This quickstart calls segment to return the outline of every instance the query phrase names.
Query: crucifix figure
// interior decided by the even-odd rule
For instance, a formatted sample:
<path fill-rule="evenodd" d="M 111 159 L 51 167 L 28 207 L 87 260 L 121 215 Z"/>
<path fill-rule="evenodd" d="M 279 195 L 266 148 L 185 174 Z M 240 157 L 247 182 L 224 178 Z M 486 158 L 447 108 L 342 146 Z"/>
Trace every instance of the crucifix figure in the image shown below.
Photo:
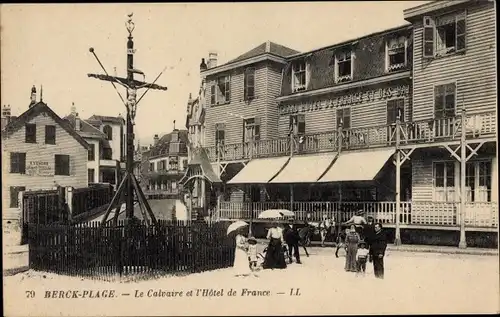
<path fill-rule="evenodd" d="M 112 209 L 116 208 L 114 216 L 114 223 L 117 224 L 119 210 L 123 197 L 126 197 L 126 219 L 131 221 L 134 217 L 134 190 L 138 201 L 139 207 L 144 219 L 149 224 L 146 213 L 146 211 L 154 225 L 157 223 L 156 219 L 143 192 L 142 191 L 133 172 L 134 164 L 134 148 L 133 144 L 134 136 L 133 127 L 137 106 L 146 93 L 151 89 L 158 90 L 167 90 L 167 88 L 155 84 L 165 69 L 156 78 L 152 84 L 134 79 L 134 74 L 141 74 L 144 78 L 144 73 L 139 70 L 133 68 L 134 43 L 132 35 L 135 25 L 132 19 L 133 14 L 129 14 L 126 26 L 128 32 L 127 51 L 127 78 L 109 75 L 95 53 L 93 48 L 88 49 L 94 56 L 105 73 L 106 74 L 88 74 L 89 77 L 111 82 L 115 90 L 126 108 L 127 113 L 126 120 L 126 172 L 101 222 L 101 226 L 105 224 Z M 123 86 L 126 89 L 127 95 L 126 101 L 122 96 L 118 90 L 116 84 Z M 137 90 L 147 88 L 138 100 L 137 99 Z"/>

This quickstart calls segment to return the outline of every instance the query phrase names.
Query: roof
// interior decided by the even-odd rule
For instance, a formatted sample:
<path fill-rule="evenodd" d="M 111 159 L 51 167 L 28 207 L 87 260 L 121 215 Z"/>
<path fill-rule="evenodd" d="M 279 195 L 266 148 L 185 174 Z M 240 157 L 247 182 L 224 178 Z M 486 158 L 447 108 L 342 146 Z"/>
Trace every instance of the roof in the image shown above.
<path fill-rule="evenodd" d="M 65 116 L 64 120 L 68 121 L 71 127 L 79 134 L 83 137 L 87 137 L 106 138 L 106 135 L 94 126 L 88 122 L 80 118 L 80 131 L 76 131 L 76 116 L 72 114 Z"/>
<path fill-rule="evenodd" d="M 203 175 L 212 183 L 221 183 L 221 180 L 214 171 L 210 162 L 207 154 L 204 148 L 201 147 L 191 148 L 193 156 L 188 165 L 188 169 L 183 177 L 180 182 L 181 184 L 185 184 L 186 181 L 189 180 L 188 175 L 189 175 L 188 170 L 194 166 L 200 166 Z"/>
<path fill-rule="evenodd" d="M 149 154 L 151 157 L 156 156 L 163 154 L 168 155 L 169 151 L 169 146 L 171 142 L 172 135 L 175 131 L 179 133 L 179 142 L 185 145 L 185 147 L 181 146 L 179 150 L 182 154 L 184 147 L 187 154 L 187 144 L 189 143 L 188 136 L 188 130 L 176 130 L 164 135 L 159 139 L 158 143 L 149 150 Z"/>
<path fill-rule="evenodd" d="M 23 113 L 20 116 L 13 120 L 6 126 L 4 131 L 2 131 L 2 137 L 7 137 L 11 135 L 25 125 L 27 122 L 43 113 L 47 113 L 56 123 L 77 140 L 81 145 L 87 149 L 89 148 L 89 144 L 72 128 L 68 121 L 64 120 L 57 115 L 48 105 L 41 101 L 40 101 Z"/>
<path fill-rule="evenodd" d="M 240 61 L 254 57 L 267 53 L 282 57 L 286 57 L 292 55 L 300 53 L 300 52 L 295 50 L 273 42 L 268 41 L 263 43 L 251 50 L 241 55 L 234 59 L 229 61 L 227 64 L 235 62 Z"/>
<path fill-rule="evenodd" d="M 412 24 L 406 23 L 401 25 L 391 28 L 375 32 L 355 38 L 326 46 L 315 49 L 309 51 L 288 56 L 288 59 L 291 60 L 297 58 L 306 56 L 313 53 L 342 46 L 348 45 L 349 44 L 354 43 L 362 39 L 368 38 L 379 35 L 387 33 L 397 32 L 406 29 L 413 28 Z"/>
<path fill-rule="evenodd" d="M 96 120 L 106 123 L 125 124 L 125 119 L 119 116 L 118 117 L 108 116 L 92 115 L 89 119 L 88 117 L 88 121 L 94 121 Z"/>

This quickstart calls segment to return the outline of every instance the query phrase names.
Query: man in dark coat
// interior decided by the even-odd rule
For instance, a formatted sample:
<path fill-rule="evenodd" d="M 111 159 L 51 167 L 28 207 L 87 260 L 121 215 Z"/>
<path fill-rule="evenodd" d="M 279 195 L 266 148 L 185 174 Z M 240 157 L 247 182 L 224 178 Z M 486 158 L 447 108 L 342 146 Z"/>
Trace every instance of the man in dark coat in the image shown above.
<path fill-rule="evenodd" d="M 295 225 L 292 220 L 291 223 L 287 225 L 287 227 L 284 232 L 284 239 L 288 247 L 288 253 L 289 263 L 292 263 L 292 251 L 297 263 L 297 264 L 301 264 L 299 250 L 299 244 L 300 238 L 297 229 L 296 225 Z"/>
<path fill-rule="evenodd" d="M 373 236 L 375 232 L 375 228 L 374 221 L 373 217 L 369 216 L 368 218 L 367 216 L 367 224 L 364 226 L 363 231 L 364 239 L 367 244 L 367 245 L 369 249 L 370 244 L 370 240 L 371 236 Z"/>
<path fill-rule="evenodd" d="M 385 233 L 382 229 L 382 224 L 378 222 L 375 226 L 375 230 L 374 234 L 370 238 L 370 248 L 369 253 L 373 263 L 375 277 L 383 279 L 384 277 L 384 259 L 385 253 L 387 246 L 387 238 Z"/>

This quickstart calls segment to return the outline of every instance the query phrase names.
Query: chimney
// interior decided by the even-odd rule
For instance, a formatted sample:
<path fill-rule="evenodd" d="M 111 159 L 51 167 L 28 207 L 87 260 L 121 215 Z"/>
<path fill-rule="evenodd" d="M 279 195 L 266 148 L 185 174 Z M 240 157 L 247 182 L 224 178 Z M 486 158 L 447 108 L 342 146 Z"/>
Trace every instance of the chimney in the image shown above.
<path fill-rule="evenodd" d="M 200 65 L 200 72 L 207 70 L 207 68 L 208 68 L 206 63 L 205 62 L 205 58 L 202 58 Z"/>
<path fill-rule="evenodd" d="M 74 116 L 78 115 L 77 114 L 76 109 L 76 107 L 73 101 L 72 104 L 72 105 L 70 109 L 70 114 Z"/>
<path fill-rule="evenodd" d="M 75 129 L 76 131 L 80 131 L 81 129 L 81 121 L 77 112 L 75 115 Z"/>
<path fill-rule="evenodd" d="M 36 88 L 33 84 L 33 86 L 31 90 L 31 97 L 30 106 L 29 106 L 30 108 L 34 105 L 36 104 Z"/>
<path fill-rule="evenodd" d="M 159 141 L 159 137 L 158 134 L 155 134 L 154 137 L 154 145 L 156 146 L 157 145 Z"/>
<path fill-rule="evenodd" d="M 9 105 L 4 105 L 2 108 L 2 112 L 1 117 L 3 118 L 7 118 L 11 116 L 11 106 Z"/>
<path fill-rule="evenodd" d="M 212 68 L 217 67 L 217 58 L 218 54 L 216 52 L 212 51 L 213 52 L 209 52 L 209 64 L 208 68 Z"/>

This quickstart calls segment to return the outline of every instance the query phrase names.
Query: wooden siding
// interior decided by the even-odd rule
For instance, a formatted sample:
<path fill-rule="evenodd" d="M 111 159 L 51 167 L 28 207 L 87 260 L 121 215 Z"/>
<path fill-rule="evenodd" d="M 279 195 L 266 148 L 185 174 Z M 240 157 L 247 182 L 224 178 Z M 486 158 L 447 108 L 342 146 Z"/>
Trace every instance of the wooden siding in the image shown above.
<path fill-rule="evenodd" d="M 255 98 L 250 101 L 244 101 L 244 68 L 233 70 L 227 73 L 207 77 L 206 94 L 206 100 L 207 104 L 205 124 L 205 142 L 204 146 L 211 146 L 215 145 L 215 123 L 225 123 L 225 143 L 241 143 L 243 140 L 243 118 L 239 117 L 249 118 L 260 117 L 261 123 L 261 138 L 265 138 L 267 131 L 267 121 L 264 114 L 266 113 L 267 85 L 267 67 L 265 63 L 259 63 L 255 65 Z M 230 94 L 230 103 L 219 105 L 210 105 L 210 87 L 215 83 L 216 77 L 225 74 L 230 75 L 231 90 Z"/>
<path fill-rule="evenodd" d="M 29 143 L 25 143 L 25 130 L 24 126 L 7 138 L 2 139 L 2 201 L 4 206 L 10 206 L 10 186 L 25 186 L 27 190 L 52 189 L 56 183 L 61 186 L 71 186 L 77 188 L 87 187 L 87 172 L 88 150 L 60 126 L 49 116 L 48 117 L 45 113 L 34 118 L 27 123 L 36 123 L 36 144 Z M 10 152 L 17 152 L 26 153 L 26 167 L 28 167 L 31 161 L 49 162 L 55 172 L 55 162 L 54 155 L 59 154 L 70 155 L 70 176 L 62 176 L 58 175 L 50 176 L 33 176 L 25 174 L 18 174 L 10 173 Z M 56 145 L 45 144 L 45 125 L 56 125 Z"/>
<path fill-rule="evenodd" d="M 287 102 L 283 102 L 282 105 L 296 104 L 300 105 L 303 103 L 307 104 L 318 101 L 323 104 L 322 109 L 300 111 L 296 113 L 305 113 L 305 118 L 306 134 L 332 131 L 337 129 L 336 124 L 336 113 L 337 109 L 346 108 L 351 108 L 351 128 L 360 128 L 380 126 L 387 124 L 387 101 L 391 99 L 383 99 L 379 98 L 379 88 L 395 87 L 404 85 L 408 86 L 408 94 L 405 96 L 404 119 L 408 121 L 411 117 L 411 98 L 409 92 L 411 92 L 410 82 L 406 80 L 364 88 L 359 92 L 375 91 L 375 101 L 369 101 L 364 97 L 362 102 L 348 106 L 339 106 L 327 107 L 331 99 L 335 99 L 347 94 L 353 93 L 353 91 L 346 91 L 339 94 L 321 97 L 322 98 L 309 98 L 303 101 Z M 289 122 L 290 114 L 281 114 L 279 120 L 279 135 L 283 137 L 288 134 Z"/>
<path fill-rule="evenodd" d="M 470 113 L 495 110 L 497 94 L 496 87 L 496 43 L 495 28 L 496 18 L 494 3 L 485 3 L 467 8 L 466 25 L 466 54 L 458 54 L 432 59 L 424 59 L 422 52 L 422 37 L 423 29 L 421 21 L 414 25 L 414 63 L 413 68 L 414 86 L 413 95 L 414 101 L 413 120 L 424 120 L 433 118 L 434 100 L 434 86 L 444 82 L 457 81 L 457 111 L 461 108 L 463 103 Z"/>
<path fill-rule="evenodd" d="M 281 86 L 282 72 L 283 66 L 279 64 L 273 63 L 269 63 L 267 69 L 267 76 L 268 82 L 267 91 L 267 115 L 266 113 L 267 121 L 267 127 L 266 127 L 268 139 L 273 139 L 278 137 L 279 116 L 278 107 L 279 103 L 275 98 L 280 95 L 281 91 Z"/>
<path fill-rule="evenodd" d="M 411 68 L 412 62 L 412 35 L 411 26 L 406 26 L 363 37 L 352 41 L 357 43 L 353 45 L 341 45 L 329 47 L 312 52 L 304 58 L 308 66 L 310 72 L 305 91 L 313 90 L 340 85 L 335 83 L 335 70 L 334 66 L 335 54 L 351 46 L 354 53 L 353 66 L 353 77 L 352 81 L 359 81 L 382 76 L 388 73 L 385 71 L 386 55 L 386 42 L 397 35 L 405 35 L 407 38 L 407 64 L 404 70 Z M 292 94 L 291 86 L 292 72 L 291 61 L 285 68 L 283 79 L 282 97 L 283 96 Z"/>

